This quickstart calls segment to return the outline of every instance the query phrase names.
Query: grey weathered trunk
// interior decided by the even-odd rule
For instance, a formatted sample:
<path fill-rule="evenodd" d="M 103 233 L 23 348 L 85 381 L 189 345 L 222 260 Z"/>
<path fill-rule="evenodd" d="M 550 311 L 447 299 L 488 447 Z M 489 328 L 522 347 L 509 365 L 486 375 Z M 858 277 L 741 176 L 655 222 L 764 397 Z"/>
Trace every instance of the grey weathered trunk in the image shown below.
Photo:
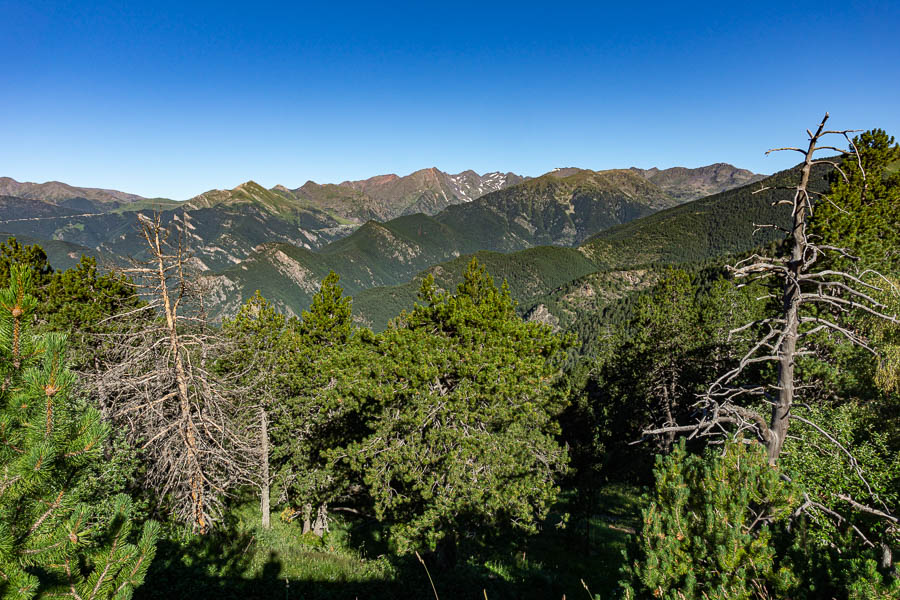
<path fill-rule="evenodd" d="M 314 520 L 312 514 L 312 504 L 305 504 L 303 511 L 303 528 L 302 533 L 305 534 L 311 532 L 321 538 L 328 529 L 328 514 L 326 504 L 322 504 L 318 507 Z"/>
<path fill-rule="evenodd" d="M 326 504 L 322 504 L 318 507 L 316 518 L 312 527 L 313 533 L 319 537 L 322 537 L 327 530 L 328 532 L 328 516 Z"/>
<path fill-rule="evenodd" d="M 794 393 L 795 361 L 799 332 L 801 295 L 800 278 L 803 271 L 808 245 L 806 230 L 809 198 L 808 187 L 816 140 L 813 136 L 810 141 L 793 204 L 793 221 L 791 235 L 791 255 L 787 267 L 789 276 L 785 278 L 782 301 L 784 323 L 784 335 L 778 350 L 779 364 L 778 387 L 778 396 L 772 408 L 767 441 L 767 451 L 769 463 L 774 466 L 780 454 L 788 432 L 790 412 L 793 403 Z"/>
<path fill-rule="evenodd" d="M 674 372 L 670 376 L 670 381 L 662 386 L 664 405 L 667 421 L 666 425 L 675 425 L 673 407 L 675 395 L 675 387 Z M 665 452 L 670 453 L 674 445 L 676 434 L 674 431 L 667 433 L 664 439 Z"/>
<path fill-rule="evenodd" d="M 309 533 L 312 529 L 312 524 L 311 517 L 312 507 L 309 503 L 303 506 L 303 523 L 302 534 Z"/>
<path fill-rule="evenodd" d="M 261 473 L 260 503 L 262 528 L 266 529 L 270 528 L 270 486 L 269 463 L 268 430 L 268 422 L 265 408 L 260 406 L 260 428 L 261 446 L 260 451 Z"/>
<path fill-rule="evenodd" d="M 891 569 L 893 566 L 892 550 L 889 544 L 882 542 L 882 556 L 881 565 L 882 569 L 887 570 Z M 897 571 L 895 571 L 893 576 L 897 577 L 898 575 Z"/>
<path fill-rule="evenodd" d="M 181 417 L 182 436 L 187 445 L 189 475 L 194 529 L 204 535 L 209 528 L 205 512 L 206 505 L 203 470 L 200 463 L 196 429 L 192 420 L 187 372 L 185 367 L 182 346 L 179 339 L 177 325 L 177 302 L 173 303 L 169 295 L 167 280 L 168 276 L 168 269 L 165 263 L 162 242 L 160 238 L 159 228 L 155 228 L 151 239 L 149 230 L 145 230 L 145 236 L 156 259 L 156 266 L 162 305 L 169 337 L 170 353 L 174 366 Z"/>

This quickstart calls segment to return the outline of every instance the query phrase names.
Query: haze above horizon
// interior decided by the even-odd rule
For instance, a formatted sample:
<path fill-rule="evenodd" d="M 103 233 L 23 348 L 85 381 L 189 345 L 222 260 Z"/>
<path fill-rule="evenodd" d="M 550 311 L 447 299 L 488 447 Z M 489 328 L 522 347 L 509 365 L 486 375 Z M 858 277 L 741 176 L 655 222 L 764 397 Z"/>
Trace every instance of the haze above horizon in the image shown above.
<path fill-rule="evenodd" d="M 130 3 L 0 2 L 0 67 L 5 77 L 0 98 L 0 175 L 23 181 L 59 180 L 74 185 L 118 189 L 148 197 L 188 198 L 212 188 L 229 188 L 251 179 L 268 187 L 366 178 L 381 173 L 405 174 L 433 165 L 445 171 L 508 171 L 534 176 L 564 165 L 591 169 L 698 166 L 721 162 L 768 174 L 797 162 L 793 155 L 764 156 L 768 147 L 799 144 L 805 127 L 814 127 L 827 109 L 837 128 L 882 128 L 900 134 L 900 47 L 894 39 L 900 23 L 900 6 L 894 3 L 766 3 L 724 8 L 719 4 L 604 6 L 600 3 L 548 8 L 545 3 L 420 5 L 257 3 L 250 10 L 231 3 Z"/>

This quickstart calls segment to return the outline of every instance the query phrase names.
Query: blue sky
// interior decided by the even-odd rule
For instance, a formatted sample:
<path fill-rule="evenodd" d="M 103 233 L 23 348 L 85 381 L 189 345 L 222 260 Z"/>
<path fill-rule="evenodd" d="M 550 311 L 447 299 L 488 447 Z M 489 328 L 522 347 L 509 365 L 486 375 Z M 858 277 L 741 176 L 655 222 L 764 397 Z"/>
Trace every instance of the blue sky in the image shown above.
<path fill-rule="evenodd" d="M 834 127 L 882 128 L 900 136 L 900 3 L 673 3 L 355 3 L 51 2 L 0 1 L 0 175 L 31 181 L 59 180 L 78 185 L 116 188 L 148 196 L 187 198 L 211 188 L 229 188 L 247 180 L 297 187 L 306 181 L 335 182 L 391 172 L 403 174 L 432 165 L 444 170 L 510 171 L 535 176 L 559 165 L 590 168 L 696 166 L 722 161 L 766 173 L 786 167 L 795 157 L 764 157 L 769 146 L 803 143 L 804 130 L 830 110 Z"/>

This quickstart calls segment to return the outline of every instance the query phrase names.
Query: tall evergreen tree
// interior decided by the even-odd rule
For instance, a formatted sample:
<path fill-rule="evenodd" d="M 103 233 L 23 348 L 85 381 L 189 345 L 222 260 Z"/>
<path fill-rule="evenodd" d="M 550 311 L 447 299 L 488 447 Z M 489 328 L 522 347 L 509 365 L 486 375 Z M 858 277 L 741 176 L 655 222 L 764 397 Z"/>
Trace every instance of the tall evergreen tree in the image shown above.
<path fill-rule="evenodd" d="M 223 331 L 231 342 L 225 356 L 221 357 L 219 367 L 232 375 L 244 390 L 244 402 L 256 408 L 247 414 L 255 414 L 258 421 L 247 428 L 258 431 L 256 447 L 259 469 L 255 479 L 260 491 L 261 524 L 265 528 L 270 527 L 270 486 L 272 478 L 270 467 L 270 434 L 269 430 L 270 414 L 281 398 L 280 367 L 284 362 L 285 340 L 287 321 L 257 290 L 253 297 L 249 298 L 234 317 L 223 322 Z"/>
<path fill-rule="evenodd" d="M 327 408 L 323 396 L 334 384 L 334 373 L 337 355 L 351 356 L 359 347 L 360 333 L 368 339 L 372 335 L 366 330 L 356 330 L 351 319 L 352 299 L 343 295 L 338 276 L 332 271 L 323 281 L 308 310 L 303 312 L 300 319 L 288 321 L 279 344 L 279 386 L 284 398 L 272 412 L 273 460 L 278 470 L 277 478 L 283 496 L 299 509 L 304 521 L 303 533 L 311 532 L 321 536 L 328 527 L 328 502 L 337 497 L 347 488 L 348 480 L 325 455 L 327 451 L 346 442 L 356 424 L 343 421 Z"/>
<path fill-rule="evenodd" d="M 352 309 L 352 301 L 350 297 L 343 296 L 343 290 L 339 284 L 340 277 L 332 270 L 323 280 L 319 292 L 314 295 L 309 310 L 302 313 L 299 329 L 300 333 L 306 338 L 306 342 L 314 346 L 334 347 L 346 343 L 352 335 L 353 327 L 351 315 Z"/>
<path fill-rule="evenodd" d="M 131 543 L 131 500 L 122 494 L 115 501 L 115 516 L 106 520 L 86 504 L 77 502 L 79 486 L 88 474 L 88 463 L 101 459 L 101 449 L 109 433 L 96 410 L 78 405 L 71 400 L 76 378 L 65 366 L 66 338 L 59 334 L 32 335 L 30 328 L 37 301 L 31 294 L 32 271 L 15 264 L 10 271 L 10 286 L 0 292 L 0 486 L 0 592 L 3 598 L 26 598 L 67 595 L 77 598 L 129 598 L 133 589 L 141 583 L 154 553 L 158 527 L 148 521 L 137 543 Z"/>
<path fill-rule="evenodd" d="M 855 266 L 859 272 L 867 268 L 893 273 L 900 273 L 900 174 L 889 172 L 889 167 L 900 159 L 900 145 L 883 130 L 874 129 L 856 136 L 852 142 L 859 156 L 850 156 L 841 161 L 840 172 L 832 172 L 830 200 L 818 203 L 810 220 L 810 232 L 824 244 L 846 249 L 852 258 L 842 255 L 834 255 L 827 257 L 839 267 Z"/>
<path fill-rule="evenodd" d="M 339 356 L 330 370 L 329 384 L 319 391 L 323 410 L 345 425 L 348 441 L 327 453 L 333 462 L 344 465 L 350 477 L 366 491 L 378 518 L 390 525 L 391 537 L 399 552 L 442 547 L 446 558 L 452 560 L 457 540 L 497 536 L 501 531 L 533 531 L 557 496 L 557 480 L 566 468 L 567 454 L 554 437 L 559 433 L 556 419 L 565 402 L 557 386 L 566 343 L 545 325 L 521 321 L 505 285 L 499 290 L 488 273 L 473 258 L 455 295 L 438 291 L 431 276 L 424 280 L 420 294 L 423 303 L 401 317 L 395 326 Z"/>

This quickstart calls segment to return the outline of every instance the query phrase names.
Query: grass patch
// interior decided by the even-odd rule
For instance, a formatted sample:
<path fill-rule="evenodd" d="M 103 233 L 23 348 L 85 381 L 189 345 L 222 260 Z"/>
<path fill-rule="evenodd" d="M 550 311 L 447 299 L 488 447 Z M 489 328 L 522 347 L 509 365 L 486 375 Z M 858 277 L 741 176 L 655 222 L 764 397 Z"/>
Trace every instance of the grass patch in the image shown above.
<path fill-rule="evenodd" d="M 135 599 L 212 598 L 219 600 L 255 598 L 299 600 L 357 598 L 371 600 L 434 597 L 426 572 L 414 556 L 391 556 L 382 540 L 383 526 L 373 521 L 336 516 L 331 523 L 331 530 L 321 539 L 303 534 L 300 522 L 284 523 L 273 513 L 271 529 L 262 530 L 256 504 L 247 504 L 230 512 L 226 529 L 202 538 L 187 536 L 162 542 L 145 584 L 135 592 Z M 441 598 L 506 599 L 584 598 L 583 580 L 599 597 L 610 597 L 616 588 L 629 530 L 639 524 L 639 489 L 623 486 L 608 486 L 595 494 L 591 510 L 566 518 L 574 510 L 576 498 L 572 493 L 564 497 L 536 536 L 514 542 L 498 538 L 474 557 L 447 568 L 432 556 L 424 557 Z"/>

